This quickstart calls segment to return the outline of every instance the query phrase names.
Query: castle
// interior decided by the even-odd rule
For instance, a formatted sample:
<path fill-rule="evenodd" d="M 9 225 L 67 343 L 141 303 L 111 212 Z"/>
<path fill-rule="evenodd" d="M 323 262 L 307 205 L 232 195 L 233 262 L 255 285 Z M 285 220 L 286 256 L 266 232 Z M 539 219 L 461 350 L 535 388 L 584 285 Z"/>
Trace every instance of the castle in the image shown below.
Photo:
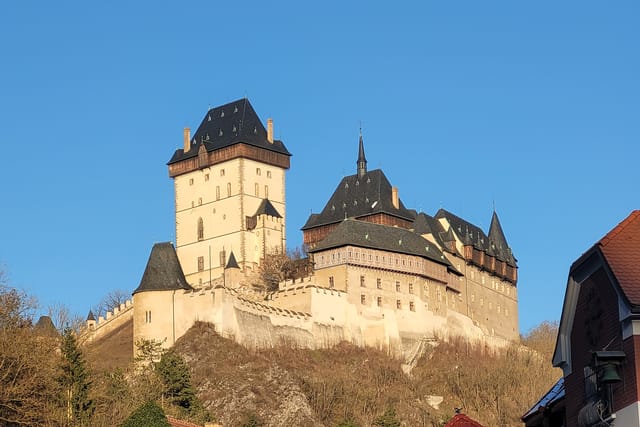
<path fill-rule="evenodd" d="M 518 341 L 517 265 L 495 211 L 488 232 L 441 208 L 434 216 L 406 208 L 382 170 L 368 170 L 363 140 L 360 134 L 355 174 L 344 177 L 320 213 L 310 215 L 302 229 L 311 267 L 305 276 L 281 281 L 275 292 L 264 292 L 255 286 L 260 280 L 260 266 L 269 256 L 286 252 L 286 170 L 290 168 L 290 154 L 282 141 L 274 139 L 273 121 L 269 118 L 266 129 L 248 100 L 243 99 L 208 110 L 194 136 L 185 128 L 183 148 L 177 149 L 168 163 L 169 175 L 173 180 L 175 193 L 176 242 L 154 244 L 144 274 L 131 300 L 96 321 L 91 315 L 87 321 L 90 339 L 96 339 L 124 325 L 132 325 L 134 342 L 149 338 L 169 347 L 198 320 L 212 322 L 220 333 L 250 347 L 272 346 L 284 340 L 306 347 L 324 347 L 344 340 L 359 345 L 381 346 L 407 354 L 418 343 L 441 336 L 460 335 L 492 342 Z"/>

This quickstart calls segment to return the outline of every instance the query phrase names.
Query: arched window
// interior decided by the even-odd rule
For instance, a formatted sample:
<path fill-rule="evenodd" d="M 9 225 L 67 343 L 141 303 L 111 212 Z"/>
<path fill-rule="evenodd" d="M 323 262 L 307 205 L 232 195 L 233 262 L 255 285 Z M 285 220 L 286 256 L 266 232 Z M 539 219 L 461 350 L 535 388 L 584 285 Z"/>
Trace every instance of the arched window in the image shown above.
<path fill-rule="evenodd" d="M 227 197 L 230 197 L 231 195 L 231 183 L 227 183 Z"/>
<path fill-rule="evenodd" d="M 197 232 L 197 238 L 199 241 L 204 239 L 204 230 L 203 219 L 201 218 L 198 219 Z"/>

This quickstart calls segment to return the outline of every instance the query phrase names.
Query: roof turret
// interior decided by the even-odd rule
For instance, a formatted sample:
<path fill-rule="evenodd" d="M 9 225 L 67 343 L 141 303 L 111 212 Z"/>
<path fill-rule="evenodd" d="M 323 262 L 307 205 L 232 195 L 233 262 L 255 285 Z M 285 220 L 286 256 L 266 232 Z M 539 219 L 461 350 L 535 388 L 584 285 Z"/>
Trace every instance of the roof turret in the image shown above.
<path fill-rule="evenodd" d="M 359 143 L 359 147 L 357 163 L 357 174 L 359 178 L 364 177 L 367 172 L 367 161 L 365 155 L 363 141 L 362 133 L 362 129 L 360 127 Z"/>
<path fill-rule="evenodd" d="M 171 242 L 163 242 L 154 244 L 139 286 L 132 294 L 147 291 L 182 290 L 191 290 L 193 289 L 186 281 L 183 271 L 181 267 L 174 247 Z"/>

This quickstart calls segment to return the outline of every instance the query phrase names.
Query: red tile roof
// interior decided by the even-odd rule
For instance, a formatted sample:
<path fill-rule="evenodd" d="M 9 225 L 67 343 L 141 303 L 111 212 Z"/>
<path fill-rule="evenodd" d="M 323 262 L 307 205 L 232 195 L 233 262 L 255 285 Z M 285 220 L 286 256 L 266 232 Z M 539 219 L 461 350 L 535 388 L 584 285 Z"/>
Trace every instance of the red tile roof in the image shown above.
<path fill-rule="evenodd" d="M 443 427 L 483 427 L 481 424 L 475 421 L 464 414 L 457 414 Z"/>
<path fill-rule="evenodd" d="M 171 416 L 168 415 L 166 416 L 167 420 L 172 427 L 202 427 L 202 425 L 182 420 L 180 420 Z"/>
<path fill-rule="evenodd" d="M 635 306 L 640 306 L 640 210 L 635 210 L 624 220 L 613 229 L 597 243 L 600 249 L 623 291 L 631 304 Z"/>

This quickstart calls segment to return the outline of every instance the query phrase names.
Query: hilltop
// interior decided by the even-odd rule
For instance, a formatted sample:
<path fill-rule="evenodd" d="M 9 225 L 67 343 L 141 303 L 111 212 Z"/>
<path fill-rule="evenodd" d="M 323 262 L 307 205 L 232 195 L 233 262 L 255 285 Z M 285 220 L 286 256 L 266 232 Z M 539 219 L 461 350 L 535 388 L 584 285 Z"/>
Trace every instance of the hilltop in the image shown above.
<path fill-rule="evenodd" d="M 197 393 L 205 408 L 224 426 L 244 426 L 252 419 L 266 426 L 369 426 L 389 408 L 395 409 L 397 420 L 408 426 L 440 426 L 452 416 L 456 407 L 488 426 L 522 426 L 519 418 L 541 394 L 545 392 L 560 375 L 550 367 L 548 361 L 555 336 L 555 325 L 543 324 L 524 339 L 522 345 L 500 350 L 480 348 L 461 340 L 430 346 L 408 376 L 402 371 L 402 362 L 377 349 L 357 347 L 346 343 L 328 349 L 316 350 L 302 349 L 285 344 L 272 349 L 250 350 L 218 335 L 211 324 L 198 322 L 172 348 L 188 363 Z M 108 351 L 101 359 L 101 367 L 106 370 L 108 355 Z M 115 361 L 123 367 L 124 359 Z"/>

